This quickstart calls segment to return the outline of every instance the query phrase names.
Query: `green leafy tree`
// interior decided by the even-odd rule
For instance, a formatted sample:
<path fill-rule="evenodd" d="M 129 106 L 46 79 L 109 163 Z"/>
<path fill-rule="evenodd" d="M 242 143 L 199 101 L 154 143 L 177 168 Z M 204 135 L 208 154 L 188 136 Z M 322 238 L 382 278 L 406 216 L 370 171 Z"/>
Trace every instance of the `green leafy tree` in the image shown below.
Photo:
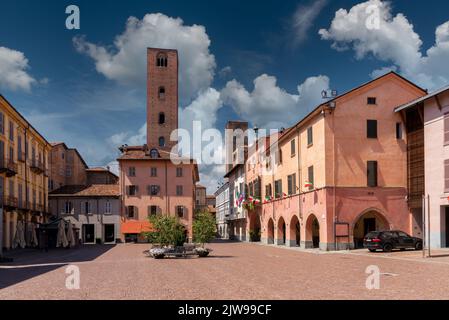
<path fill-rule="evenodd" d="M 152 231 L 143 233 L 150 243 L 156 243 L 162 246 L 182 246 L 186 239 L 186 231 L 185 227 L 181 224 L 177 218 L 172 216 L 166 215 L 156 215 L 154 216 L 150 216 L 149 220 L 152 226 Z"/>
<path fill-rule="evenodd" d="M 198 212 L 195 216 L 193 223 L 193 237 L 195 242 L 200 243 L 204 248 L 204 244 L 209 242 L 215 238 L 216 232 L 216 222 L 214 216 L 206 211 Z"/>

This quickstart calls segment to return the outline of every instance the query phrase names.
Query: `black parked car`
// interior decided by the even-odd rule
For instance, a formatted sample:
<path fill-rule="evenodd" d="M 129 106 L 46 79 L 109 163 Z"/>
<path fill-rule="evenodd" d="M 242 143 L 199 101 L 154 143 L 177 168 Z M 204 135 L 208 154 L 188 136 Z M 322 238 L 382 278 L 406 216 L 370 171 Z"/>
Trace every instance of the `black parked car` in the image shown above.
<path fill-rule="evenodd" d="M 413 237 L 401 231 L 396 231 L 376 231 L 370 232 L 365 236 L 364 241 L 364 247 L 369 249 L 369 251 L 373 252 L 379 249 L 383 250 L 385 252 L 389 252 L 395 249 L 399 249 L 404 250 L 408 248 L 412 248 L 416 250 L 422 250 L 423 244 L 422 238 Z"/>

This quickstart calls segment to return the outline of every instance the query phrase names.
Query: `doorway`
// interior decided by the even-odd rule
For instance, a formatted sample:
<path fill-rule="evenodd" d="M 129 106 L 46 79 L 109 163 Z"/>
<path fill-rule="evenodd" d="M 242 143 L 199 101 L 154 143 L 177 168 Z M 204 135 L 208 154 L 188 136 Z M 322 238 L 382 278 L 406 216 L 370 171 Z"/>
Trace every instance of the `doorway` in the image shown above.
<path fill-rule="evenodd" d="M 94 243 L 95 241 L 95 225 L 93 224 L 83 224 L 82 228 L 83 236 L 83 243 Z"/>
<path fill-rule="evenodd" d="M 366 218 L 363 220 L 364 228 L 364 235 L 366 235 L 370 232 L 372 231 L 376 231 L 376 219 L 374 218 Z"/>
<path fill-rule="evenodd" d="M 445 243 L 446 241 L 445 246 L 448 247 L 449 247 L 449 208 L 447 205 L 445 208 Z"/>
<path fill-rule="evenodd" d="M 105 224 L 104 227 L 104 242 L 106 243 L 110 243 L 115 242 L 115 225 L 113 224 Z"/>

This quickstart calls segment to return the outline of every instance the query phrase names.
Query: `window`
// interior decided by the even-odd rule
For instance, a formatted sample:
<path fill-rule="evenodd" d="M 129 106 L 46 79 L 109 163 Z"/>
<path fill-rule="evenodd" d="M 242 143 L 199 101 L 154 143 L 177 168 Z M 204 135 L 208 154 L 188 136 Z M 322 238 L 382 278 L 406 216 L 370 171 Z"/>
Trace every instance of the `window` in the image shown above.
<path fill-rule="evenodd" d="M 152 159 L 159 158 L 159 153 L 157 149 L 152 149 L 150 152 L 150 156 Z"/>
<path fill-rule="evenodd" d="M 1 111 L 0 113 L 0 133 L 3 134 L 5 133 L 4 115 Z"/>
<path fill-rule="evenodd" d="M 293 174 L 288 176 L 288 194 L 291 195 L 296 193 L 296 174 Z"/>
<path fill-rule="evenodd" d="M 164 147 L 165 145 L 165 138 L 163 137 L 159 137 L 159 145 L 160 147 Z"/>
<path fill-rule="evenodd" d="M 184 218 L 184 206 L 176 206 L 176 212 L 178 217 L 180 218 Z"/>
<path fill-rule="evenodd" d="M 90 214 L 92 213 L 91 208 L 91 203 L 89 201 L 85 201 L 84 203 L 83 201 L 83 213 L 86 214 Z"/>
<path fill-rule="evenodd" d="M 166 55 L 162 53 L 159 53 L 156 60 L 156 66 L 159 67 L 167 67 L 168 65 L 168 60 Z"/>
<path fill-rule="evenodd" d="M 158 185 L 150 185 L 148 186 L 147 187 L 147 191 L 148 195 L 153 196 L 157 196 L 160 192 L 160 186 Z"/>
<path fill-rule="evenodd" d="M 66 170 L 66 177 L 71 177 L 72 176 L 71 167 L 67 167 Z"/>
<path fill-rule="evenodd" d="M 14 125 L 12 121 L 9 121 L 9 139 L 12 141 L 14 141 Z"/>
<path fill-rule="evenodd" d="M 127 209 L 127 214 L 128 218 L 133 218 L 131 219 L 137 218 L 138 214 L 138 208 L 134 206 L 128 206 Z"/>
<path fill-rule="evenodd" d="M 367 104 L 370 105 L 375 105 L 377 104 L 376 97 L 368 97 L 367 100 Z"/>
<path fill-rule="evenodd" d="M 24 160 L 22 156 L 22 138 L 19 134 L 18 138 L 18 142 L 17 145 L 18 145 L 17 149 L 18 159 L 19 161 Z"/>
<path fill-rule="evenodd" d="M 176 168 L 176 176 L 178 177 L 182 177 L 183 175 L 183 168 Z"/>
<path fill-rule="evenodd" d="M 158 211 L 158 206 L 152 205 L 150 206 L 148 206 L 148 215 L 151 216 L 157 215 Z"/>
<path fill-rule="evenodd" d="M 67 214 L 71 214 L 72 212 L 73 207 L 73 203 L 70 201 L 66 201 L 65 204 L 65 213 Z M 35 198 L 34 201 L 35 203 Z"/>
<path fill-rule="evenodd" d="M 9 148 L 9 161 L 12 162 L 14 161 L 14 150 L 12 146 L 10 147 Z"/>
<path fill-rule="evenodd" d="M 397 124 L 396 122 L 396 139 L 402 139 L 402 124 L 398 122 Z"/>
<path fill-rule="evenodd" d="M 177 185 L 176 188 L 176 195 L 178 196 L 182 196 L 183 194 L 183 186 L 181 185 Z"/>
<path fill-rule="evenodd" d="M 157 168 L 153 167 L 150 169 L 150 176 L 153 177 L 157 177 Z"/>
<path fill-rule="evenodd" d="M 367 138 L 373 138 L 373 139 L 377 138 L 377 120 L 367 120 Z"/>
<path fill-rule="evenodd" d="M 313 190 L 314 188 L 314 168 L 315 167 L 312 166 L 308 167 L 308 176 L 309 190 Z"/>
<path fill-rule="evenodd" d="M 134 177 L 136 176 L 136 168 L 134 167 L 129 167 L 129 176 Z"/>
<path fill-rule="evenodd" d="M 65 157 L 65 154 L 63 152 L 61 155 L 62 159 L 66 158 Z"/>
<path fill-rule="evenodd" d="M 159 112 L 159 121 L 158 121 L 160 125 L 164 124 L 165 122 L 165 115 L 162 111 L 160 114 Z"/>
<path fill-rule="evenodd" d="M 282 180 L 279 180 L 275 181 L 275 198 L 279 198 L 282 197 Z"/>
<path fill-rule="evenodd" d="M 108 199 L 105 203 L 105 208 L 104 213 L 107 214 L 111 214 L 112 212 L 111 202 Z"/>
<path fill-rule="evenodd" d="M 295 139 L 294 139 L 292 140 L 291 141 L 291 156 L 293 157 L 296 153 L 296 148 Z"/>
<path fill-rule="evenodd" d="M 313 127 L 309 127 L 307 130 L 307 142 L 308 146 L 311 146 L 313 143 Z"/>
<path fill-rule="evenodd" d="M 378 185 L 378 177 L 377 170 L 378 164 L 377 166 L 377 161 L 368 161 L 367 164 L 367 183 L 368 187 L 377 187 Z"/>
<path fill-rule="evenodd" d="M 448 145 L 449 143 L 449 113 L 446 113 L 444 116 L 444 145 Z"/>
<path fill-rule="evenodd" d="M 127 194 L 130 196 L 136 196 L 138 192 L 138 186 L 132 185 L 131 185 L 127 187 L 128 190 Z"/>
<path fill-rule="evenodd" d="M 165 87 L 159 87 L 158 91 L 158 95 L 159 99 L 165 99 Z"/>
<path fill-rule="evenodd" d="M 23 195 L 23 188 L 22 184 L 19 183 L 18 186 L 18 201 L 19 207 L 22 207 Z"/>
<path fill-rule="evenodd" d="M 271 197 L 272 195 L 272 188 L 271 184 L 269 184 L 265 186 L 265 196 L 267 197 Z"/>
<path fill-rule="evenodd" d="M 445 182 L 444 189 L 447 194 L 449 191 L 449 159 L 444 161 L 444 180 Z"/>

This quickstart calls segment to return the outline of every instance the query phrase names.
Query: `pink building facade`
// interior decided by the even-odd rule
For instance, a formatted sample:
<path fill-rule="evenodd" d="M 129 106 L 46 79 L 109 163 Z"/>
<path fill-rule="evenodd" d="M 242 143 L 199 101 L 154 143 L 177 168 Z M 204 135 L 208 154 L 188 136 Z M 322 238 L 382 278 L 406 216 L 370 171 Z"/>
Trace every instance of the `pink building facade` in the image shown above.
<path fill-rule="evenodd" d="M 422 232 L 426 247 L 437 248 L 449 247 L 449 87 L 445 87 L 407 104 L 400 106 L 396 109 L 406 120 L 409 134 L 419 137 L 415 152 L 423 157 L 419 162 L 413 161 L 409 162 L 409 172 L 412 190 L 416 192 L 416 201 L 415 220 L 416 228 L 421 229 L 422 225 L 426 227 Z M 419 183 L 418 191 L 412 188 L 417 185 L 415 180 Z"/>
<path fill-rule="evenodd" d="M 277 143 L 269 141 L 270 148 L 267 153 L 262 147 L 255 151 L 255 156 L 250 152 L 246 166 L 246 181 L 250 184 L 260 179 L 261 203 L 248 210 L 247 235 L 253 234 L 259 228 L 261 242 L 326 250 L 360 247 L 365 234 L 373 230 L 398 229 L 411 232 L 412 220 L 407 201 L 407 137 L 403 134 L 404 122 L 401 116 L 394 112 L 395 107 L 425 95 L 425 91 L 395 73 L 389 73 L 337 97 L 319 106 L 302 120 L 279 135 Z"/>

